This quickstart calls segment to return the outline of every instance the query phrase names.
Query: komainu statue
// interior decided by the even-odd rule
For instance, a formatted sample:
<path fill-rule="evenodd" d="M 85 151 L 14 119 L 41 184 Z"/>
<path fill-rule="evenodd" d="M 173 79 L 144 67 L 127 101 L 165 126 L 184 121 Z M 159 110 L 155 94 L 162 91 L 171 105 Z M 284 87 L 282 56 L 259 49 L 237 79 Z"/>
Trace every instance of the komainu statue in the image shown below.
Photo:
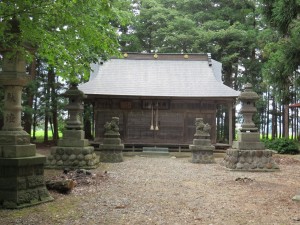
<path fill-rule="evenodd" d="M 110 122 L 106 122 L 106 124 L 104 126 L 104 134 L 107 135 L 119 135 L 119 117 L 112 117 L 112 120 Z"/>

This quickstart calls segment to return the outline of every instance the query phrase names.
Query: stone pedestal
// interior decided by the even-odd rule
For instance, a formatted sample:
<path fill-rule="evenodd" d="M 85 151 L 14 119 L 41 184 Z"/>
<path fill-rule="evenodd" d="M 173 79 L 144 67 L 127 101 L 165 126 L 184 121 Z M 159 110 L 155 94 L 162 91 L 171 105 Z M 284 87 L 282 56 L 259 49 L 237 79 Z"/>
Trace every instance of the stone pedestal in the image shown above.
<path fill-rule="evenodd" d="M 100 156 L 100 162 L 115 163 L 119 162 L 123 162 L 123 152 L 124 146 L 125 145 L 121 144 L 121 140 L 119 137 L 119 135 L 105 135 L 105 137 L 102 144 L 99 146 Z"/>
<path fill-rule="evenodd" d="M 275 171 L 279 169 L 278 165 L 275 163 L 272 157 L 272 151 L 268 150 L 245 150 L 233 149 L 229 149 L 226 151 L 226 155 L 224 159 L 224 166 L 231 170 L 250 171 L 271 171 L 269 172 Z"/>
<path fill-rule="evenodd" d="M 232 148 L 227 150 L 223 161 L 223 165 L 227 168 L 232 170 L 245 171 L 275 171 L 279 169 L 278 165 L 274 161 L 272 157 L 273 152 L 269 150 L 266 150 L 264 144 L 260 142 L 260 134 L 257 127 L 256 127 L 252 120 L 253 115 L 256 111 L 255 102 L 259 97 L 256 93 L 252 91 L 252 84 L 245 84 L 245 91 L 240 94 L 239 98 L 242 104 L 241 112 L 244 118 L 244 121 L 240 130 L 238 134 L 238 140 L 233 142 Z"/>
<path fill-rule="evenodd" d="M 0 133 L 0 208 L 6 208 L 15 209 L 35 205 L 53 200 L 45 186 L 44 177 L 44 164 L 46 160 L 46 157 L 38 154 L 36 154 L 36 146 L 30 143 L 30 135 L 24 131 L 21 125 L 21 101 L 22 89 L 26 84 L 28 80 L 28 77 L 25 72 L 25 62 L 18 54 L 12 58 L 8 58 L 6 54 L 4 54 L 3 69 L 0 75 L 0 83 L 4 88 L 4 93 L 5 97 L 4 102 L 4 125 Z"/>
<path fill-rule="evenodd" d="M 51 155 L 47 159 L 47 163 L 46 168 L 53 168 L 57 169 L 64 168 L 77 168 L 92 169 L 97 167 L 99 163 L 99 156 L 96 155 L 94 151 L 94 147 L 90 146 L 88 140 L 84 138 L 84 131 L 80 130 L 66 130 L 63 134 L 63 139 L 58 141 L 58 146 L 51 148 Z"/>
<path fill-rule="evenodd" d="M 119 126 L 119 118 L 117 117 L 112 117 L 112 118 L 111 122 L 107 122 L 104 127 L 105 130 L 103 144 L 99 145 L 100 157 L 100 162 L 114 163 L 123 162 L 123 152 L 124 146 L 121 142 L 118 124 Z"/>
<path fill-rule="evenodd" d="M 66 108 L 69 112 L 69 117 L 66 122 L 66 129 L 63 133 L 63 139 L 58 141 L 58 145 L 51 148 L 51 155 L 47 157 L 47 162 L 46 167 L 49 168 L 59 169 L 66 168 L 75 168 L 92 169 L 97 167 L 99 163 L 99 156 L 95 155 L 94 148 L 95 147 L 89 146 L 89 141 L 83 137 L 85 137 L 85 132 L 81 129 L 83 128 L 81 120 L 80 120 L 83 109 L 82 101 L 85 96 L 80 90 L 78 90 L 77 86 L 73 84 L 69 90 L 63 95 L 69 98 L 69 103 Z"/>
<path fill-rule="evenodd" d="M 238 139 L 238 140 L 233 142 L 232 148 L 234 149 L 247 150 L 265 150 L 265 147 L 263 143 L 261 142 L 260 141 L 260 133 L 258 132 L 243 132 L 239 131 L 237 135 Z"/>
<path fill-rule="evenodd" d="M 37 154 L 30 157 L 8 158 L 0 158 L 0 197 L 1 203 L 0 207 L 5 208 L 14 209 L 21 208 L 38 204 L 46 202 L 53 200 L 48 191 L 45 185 L 44 178 L 44 165 L 47 157 Z"/>
<path fill-rule="evenodd" d="M 189 148 L 192 154 L 192 157 L 191 162 L 194 163 L 200 163 L 204 164 L 209 163 L 215 163 L 215 160 L 213 155 L 213 151 L 215 147 L 211 145 L 210 134 L 209 136 L 210 127 L 208 124 L 204 124 L 202 118 L 196 118 L 196 123 L 195 121 L 196 128 L 196 132 L 194 136 L 195 138 L 192 145 L 189 145 Z"/>

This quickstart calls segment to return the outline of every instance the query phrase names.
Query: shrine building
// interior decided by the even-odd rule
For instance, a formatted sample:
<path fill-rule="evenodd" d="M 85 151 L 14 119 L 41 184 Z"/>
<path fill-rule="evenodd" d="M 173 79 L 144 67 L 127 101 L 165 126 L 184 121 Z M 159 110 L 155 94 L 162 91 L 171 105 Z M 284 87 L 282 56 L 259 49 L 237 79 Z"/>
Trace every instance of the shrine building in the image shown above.
<path fill-rule="evenodd" d="M 100 62 L 92 67 L 93 71 L 88 82 L 80 85 L 79 89 L 87 95 L 87 101 L 93 105 L 94 115 L 94 129 L 95 141 L 101 143 L 104 137 L 104 124 L 113 117 L 119 117 L 120 134 L 123 143 L 128 146 L 183 146 L 192 143 L 195 132 L 195 118 L 203 118 L 204 122 L 211 124 L 211 140 L 214 145 L 216 141 L 216 113 L 218 105 L 225 105 L 229 114 L 229 145 L 232 145 L 232 117 L 232 109 L 239 92 L 232 89 L 222 83 L 222 64 L 210 58 L 210 54 L 169 54 L 125 53 L 122 58 L 112 58 L 105 62 Z"/>

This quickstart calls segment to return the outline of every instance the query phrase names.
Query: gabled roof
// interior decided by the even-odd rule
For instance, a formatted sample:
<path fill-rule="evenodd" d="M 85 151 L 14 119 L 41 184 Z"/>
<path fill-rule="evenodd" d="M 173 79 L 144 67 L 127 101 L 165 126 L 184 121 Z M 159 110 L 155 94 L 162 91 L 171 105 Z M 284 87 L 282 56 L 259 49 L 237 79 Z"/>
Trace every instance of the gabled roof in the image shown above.
<path fill-rule="evenodd" d="M 90 80 L 86 83 L 79 85 L 79 89 L 88 95 L 102 95 L 125 96 L 178 97 L 237 97 L 240 93 L 224 85 L 221 80 L 221 63 L 210 59 L 209 55 L 205 54 L 190 54 L 186 55 L 180 54 L 147 54 L 127 53 L 124 58 L 113 58 L 105 62 L 92 66 L 94 73 L 91 74 Z"/>

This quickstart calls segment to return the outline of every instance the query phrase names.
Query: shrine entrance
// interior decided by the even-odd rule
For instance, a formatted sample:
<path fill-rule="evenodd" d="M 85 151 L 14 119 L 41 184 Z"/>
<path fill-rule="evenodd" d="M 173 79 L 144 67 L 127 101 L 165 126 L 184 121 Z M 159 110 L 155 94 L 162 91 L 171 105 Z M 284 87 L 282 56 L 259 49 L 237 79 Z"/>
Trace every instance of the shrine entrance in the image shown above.
<path fill-rule="evenodd" d="M 95 142 L 102 142 L 104 130 L 104 124 L 114 116 L 119 117 L 120 131 L 121 138 L 124 144 L 131 145 L 161 146 L 187 145 L 193 141 L 195 128 L 195 118 L 202 118 L 207 123 L 211 124 L 212 128 L 210 132 L 212 144 L 216 144 L 216 110 L 218 104 L 225 104 L 233 106 L 231 102 L 226 102 L 219 100 L 212 101 L 193 99 L 165 99 L 156 100 L 150 99 L 144 100 L 126 98 L 126 105 L 123 99 L 116 99 L 96 99 L 94 104 L 95 126 Z"/>

